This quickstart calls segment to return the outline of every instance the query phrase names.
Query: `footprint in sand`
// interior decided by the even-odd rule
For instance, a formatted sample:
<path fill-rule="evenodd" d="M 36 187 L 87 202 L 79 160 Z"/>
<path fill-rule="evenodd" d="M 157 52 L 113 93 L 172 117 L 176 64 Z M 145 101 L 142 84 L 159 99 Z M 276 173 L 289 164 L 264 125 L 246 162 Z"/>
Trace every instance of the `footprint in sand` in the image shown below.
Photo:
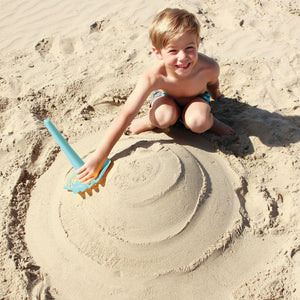
<path fill-rule="evenodd" d="M 90 25 L 90 33 L 98 32 L 102 30 L 102 25 L 104 21 L 105 20 L 99 20 L 101 21 L 97 21 Z"/>
<path fill-rule="evenodd" d="M 50 50 L 52 47 L 53 39 L 49 38 L 44 38 L 36 44 L 35 49 L 35 50 L 39 52 L 42 58 L 44 58 L 46 54 L 48 54 Z"/>

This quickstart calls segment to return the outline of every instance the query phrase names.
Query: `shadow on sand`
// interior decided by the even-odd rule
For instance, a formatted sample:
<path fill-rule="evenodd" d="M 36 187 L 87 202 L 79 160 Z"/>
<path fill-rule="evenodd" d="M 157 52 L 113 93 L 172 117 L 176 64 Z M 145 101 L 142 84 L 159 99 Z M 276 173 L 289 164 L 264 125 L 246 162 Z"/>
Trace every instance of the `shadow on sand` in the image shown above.
<path fill-rule="evenodd" d="M 265 110 L 240 102 L 236 99 L 232 98 L 223 97 L 211 103 L 212 111 L 215 117 L 234 128 L 236 134 L 233 136 L 218 136 L 212 133 L 208 132 L 203 135 L 216 145 L 218 149 L 226 153 L 231 152 L 236 156 L 243 157 L 254 153 L 254 147 L 250 137 L 256 137 L 265 145 L 271 147 L 286 147 L 292 144 L 299 142 L 300 138 L 300 116 L 295 115 L 289 116 L 279 114 L 281 113 L 275 112 L 271 113 Z"/>

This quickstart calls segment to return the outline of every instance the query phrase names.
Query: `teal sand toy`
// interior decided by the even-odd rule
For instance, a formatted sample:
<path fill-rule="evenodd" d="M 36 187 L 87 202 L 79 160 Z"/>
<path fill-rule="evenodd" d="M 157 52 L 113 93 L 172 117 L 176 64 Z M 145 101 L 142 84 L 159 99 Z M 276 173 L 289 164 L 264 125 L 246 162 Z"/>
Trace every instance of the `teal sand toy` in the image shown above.
<path fill-rule="evenodd" d="M 63 151 L 75 170 L 79 169 L 85 163 L 77 154 L 57 129 L 53 123 L 49 119 L 45 119 L 44 122 L 45 125 L 60 147 Z M 98 176 L 94 179 L 88 184 L 84 184 L 79 181 L 77 177 L 77 173 L 75 172 L 68 177 L 64 187 L 64 189 L 71 191 L 76 194 L 80 192 L 83 192 L 90 188 L 97 183 L 98 183 L 105 173 L 111 163 L 110 159 L 107 158 Z"/>

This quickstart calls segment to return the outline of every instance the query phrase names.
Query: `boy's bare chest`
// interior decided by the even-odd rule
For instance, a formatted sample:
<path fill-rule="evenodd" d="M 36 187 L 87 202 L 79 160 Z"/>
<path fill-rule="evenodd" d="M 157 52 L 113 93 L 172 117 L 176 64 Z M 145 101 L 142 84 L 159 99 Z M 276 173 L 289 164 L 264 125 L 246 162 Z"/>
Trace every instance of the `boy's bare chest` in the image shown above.
<path fill-rule="evenodd" d="M 188 104 L 191 100 L 200 94 L 203 94 L 206 90 L 207 86 L 207 82 L 201 78 L 197 77 L 197 78 L 182 80 L 178 80 L 170 82 L 167 83 L 164 89 L 165 92 L 169 95 L 176 99 L 177 103 L 184 106 L 184 105 Z"/>

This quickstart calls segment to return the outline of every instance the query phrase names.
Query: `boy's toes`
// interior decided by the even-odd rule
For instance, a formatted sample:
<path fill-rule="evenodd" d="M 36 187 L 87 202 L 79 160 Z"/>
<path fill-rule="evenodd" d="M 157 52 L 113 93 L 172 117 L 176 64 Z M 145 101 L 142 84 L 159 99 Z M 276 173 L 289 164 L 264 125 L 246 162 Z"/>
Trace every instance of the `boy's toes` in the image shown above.
<path fill-rule="evenodd" d="M 129 127 L 125 130 L 124 134 L 127 135 L 131 135 L 132 133 L 130 129 L 130 127 Z"/>

